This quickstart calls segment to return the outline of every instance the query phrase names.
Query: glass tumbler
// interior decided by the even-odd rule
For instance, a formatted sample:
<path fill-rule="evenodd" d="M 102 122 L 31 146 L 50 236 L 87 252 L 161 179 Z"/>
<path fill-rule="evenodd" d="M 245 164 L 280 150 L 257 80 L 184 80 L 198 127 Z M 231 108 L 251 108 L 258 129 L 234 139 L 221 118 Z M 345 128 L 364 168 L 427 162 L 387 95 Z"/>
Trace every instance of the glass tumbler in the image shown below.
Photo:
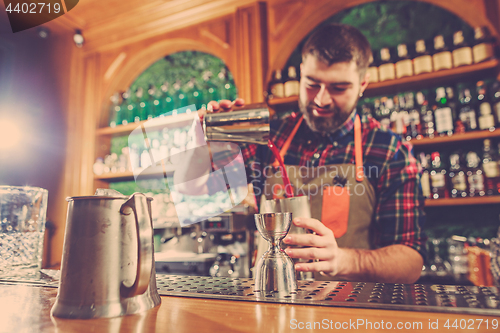
<path fill-rule="evenodd" d="M 38 278 L 41 267 L 48 195 L 48 190 L 35 187 L 28 187 L 0 186 L 0 278 L 10 278 L 14 277 L 33 278 Z"/>

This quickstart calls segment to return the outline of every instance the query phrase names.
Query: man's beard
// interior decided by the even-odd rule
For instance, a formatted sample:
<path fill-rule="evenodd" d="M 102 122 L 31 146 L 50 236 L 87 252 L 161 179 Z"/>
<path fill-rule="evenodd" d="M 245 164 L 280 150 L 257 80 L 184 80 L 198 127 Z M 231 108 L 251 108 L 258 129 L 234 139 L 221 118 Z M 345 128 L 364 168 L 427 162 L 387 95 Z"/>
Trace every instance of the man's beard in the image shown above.
<path fill-rule="evenodd" d="M 314 102 L 309 103 L 306 107 L 299 98 L 299 107 L 302 114 L 307 124 L 312 131 L 323 134 L 329 134 L 334 132 L 340 128 L 349 117 L 353 111 L 354 107 L 350 108 L 346 111 L 334 106 L 327 110 L 333 114 L 329 117 L 321 117 L 313 115 L 313 109 L 317 107 Z"/>

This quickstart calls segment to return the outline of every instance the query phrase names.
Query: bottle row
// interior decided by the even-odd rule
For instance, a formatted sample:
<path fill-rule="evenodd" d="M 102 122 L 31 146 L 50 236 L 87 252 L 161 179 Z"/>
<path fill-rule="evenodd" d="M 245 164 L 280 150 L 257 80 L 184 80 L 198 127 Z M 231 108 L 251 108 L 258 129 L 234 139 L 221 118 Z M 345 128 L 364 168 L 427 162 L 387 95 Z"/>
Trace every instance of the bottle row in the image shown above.
<path fill-rule="evenodd" d="M 492 250 L 492 241 L 478 237 L 469 237 L 455 235 L 445 238 L 429 238 L 427 244 L 429 256 L 422 270 L 421 277 L 426 278 L 445 278 L 461 284 L 471 282 L 477 285 L 484 285 L 489 286 L 493 285 L 493 277 L 489 270 Z"/>
<path fill-rule="evenodd" d="M 390 129 L 407 140 L 416 139 L 427 137 L 443 136 L 478 130 L 493 130 L 500 125 L 500 81 L 494 80 L 480 80 L 475 82 L 465 82 L 459 83 L 455 86 L 444 86 L 413 92 L 407 92 L 392 96 L 386 96 L 361 100 L 358 104 L 363 113 L 370 113 L 379 121 L 384 129 Z"/>
<path fill-rule="evenodd" d="M 294 96 L 298 96 L 299 92 L 299 80 L 296 67 L 290 65 L 287 70 L 287 76 L 283 75 L 283 71 L 279 69 L 274 71 L 273 76 L 269 84 L 267 95 L 267 99 L 277 98 L 281 98 Z"/>
<path fill-rule="evenodd" d="M 152 139 L 145 142 L 142 136 L 132 136 L 112 139 L 121 141 L 115 143 L 111 153 L 106 155 L 104 158 L 98 157 L 93 166 L 94 174 L 98 176 L 107 173 L 130 172 L 140 169 L 145 169 L 159 161 L 170 164 L 170 157 L 185 151 L 193 138 L 189 133 L 190 126 L 173 129 L 167 129 L 147 134 Z"/>
<path fill-rule="evenodd" d="M 378 52 L 374 52 L 374 60 L 368 71 L 370 74 L 369 82 L 381 82 L 446 69 L 479 63 L 491 59 L 495 57 L 495 40 L 490 34 L 486 27 L 477 27 L 474 31 L 474 40 L 470 42 L 465 38 L 463 31 L 456 31 L 450 40 L 442 35 L 437 35 L 432 39 L 432 44 L 423 39 L 417 40 L 414 45 L 404 44 L 398 44 L 395 49 L 387 47 L 381 48 Z"/>
<path fill-rule="evenodd" d="M 485 139 L 480 152 L 477 151 L 476 147 L 469 147 L 464 150 L 458 150 L 450 152 L 442 152 L 436 151 L 429 153 L 421 152 L 418 156 L 422 169 L 421 183 L 424 197 L 434 199 L 449 198 L 472 197 L 494 195 L 500 195 L 500 142 L 494 147 L 490 139 Z"/>
<path fill-rule="evenodd" d="M 117 92 L 111 96 L 109 110 L 109 126 L 112 127 L 154 118 L 190 105 L 195 105 L 195 109 L 199 109 L 206 106 L 207 101 L 227 99 L 234 100 L 237 96 L 237 90 L 232 80 L 218 78 L 212 81 L 211 75 L 206 75 L 203 80 L 203 84 L 199 84 L 200 80 L 191 79 L 183 84 L 180 80 L 172 84 L 165 82 L 159 85 L 149 84 L 148 90 L 138 86 L 133 92 L 131 89 L 121 92 Z"/>

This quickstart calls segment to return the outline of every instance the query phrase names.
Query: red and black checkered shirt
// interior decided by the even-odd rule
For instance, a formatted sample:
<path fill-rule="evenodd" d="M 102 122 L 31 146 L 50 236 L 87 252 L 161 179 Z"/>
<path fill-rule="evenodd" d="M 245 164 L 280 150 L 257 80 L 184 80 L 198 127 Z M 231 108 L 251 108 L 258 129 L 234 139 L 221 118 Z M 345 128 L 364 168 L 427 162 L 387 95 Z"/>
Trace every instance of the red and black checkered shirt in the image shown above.
<path fill-rule="evenodd" d="M 374 226 L 374 244 L 379 247 L 395 244 L 403 244 L 415 249 L 426 259 L 426 236 L 423 230 L 425 215 L 423 211 L 424 201 L 420 181 L 420 171 L 411 143 L 401 141 L 401 137 L 391 131 L 381 129 L 379 122 L 370 116 L 363 115 L 361 119 L 364 170 L 377 170 L 377 172 L 364 173 L 376 191 L 377 198 L 375 210 L 372 222 Z M 355 164 L 354 143 L 354 122 L 355 112 L 335 133 L 324 135 L 313 132 L 303 120 L 284 158 L 284 164 L 291 165 L 315 167 L 336 164 Z M 274 161 L 268 147 L 250 144 L 241 146 L 247 169 L 248 182 L 252 183 L 256 193 L 262 193 L 264 180 L 263 167 Z M 293 114 L 278 122 L 272 122 L 270 136 L 275 145 L 280 149 L 292 131 L 300 116 Z"/>

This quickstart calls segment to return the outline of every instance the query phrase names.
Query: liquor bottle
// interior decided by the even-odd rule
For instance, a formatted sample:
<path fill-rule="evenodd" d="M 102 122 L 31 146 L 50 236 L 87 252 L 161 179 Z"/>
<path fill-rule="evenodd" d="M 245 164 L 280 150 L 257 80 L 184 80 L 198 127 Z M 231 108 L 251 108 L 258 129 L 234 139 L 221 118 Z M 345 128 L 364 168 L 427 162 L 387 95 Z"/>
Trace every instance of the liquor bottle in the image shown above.
<path fill-rule="evenodd" d="M 415 106 L 415 95 L 411 92 L 405 93 L 406 108 L 408 111 L 408 123 L 406 131 L 406 138 L 409 142 L 409 140 L 417 138 L 417 139 L 421 138 L 421 131 L 420 112 Z"/>
<path fill-rule="evenodd" d="M 130 150 L 128 146 L 121 148 L 121 155 L 119 155 L 118 159 L 119 171 L 122 172 L 126 172 L 130 167 L 129 165 L 130 161 L 129 152 Z"/>
<path fill-rule="evenodd" d="M 431 197 L 431 193 L 429 164 L 430 155 L 421 152 L 419 156 L 420 163 L 422 168 L 421 181 L 422 192 L 424 197 L 426 198 L 430 198 Z"/>
<path fill-rule="evenodd" d="M 204 83 L 203 82 L 202 97 L 204 103 L 208 103 L 210 101 L 216 101 L 220 99 L 219 91 L 212 79 L 213 75 L 212 72 L 208 70 L 204 72 L 202 76 Z M 202 107 L 207 106 L 206 104 L 202 104 Z"/>
<path fill-rule="evenodd" d="M 159 148 L 159 150 L 160 158 L 164 161 L 162 162 L 167 163 L 170 161 L 170 157 L 169 154 L 170 148 L 167 140 L 166 139 L 162 139 L 164 140 L 161 140 L 161 144 Z"/>
<path fill-rule="evenodd" d="M 132 114 L 132 118 L 133 122 L 137 122 L 136 123 L 141 121 L 141 114 L 146 112 L 144 111 L 145 107 L 145 103 L 143 101 L 143 88 L 140 87 L 136 89 L 135 96 L 134 96 L 132 104 L 130 104 L 129 105 L 129 110 L 131 110 Z M 132 109 L 130 109 L 130 105 L 132 105 Z"/>
<path fill-rule="evenodd" d="M 274 71 L 273 79 L 272 80 L 269 85 L 270 96 L 271 95 L 273 99 L 274 98 L 283 98 L 284 96 L 284 87 L 281 69 L 280 71 L 279 69 Z"/>
<path fill-rule="evenodd" d="M 236 99 L 237 97 L 237 91 L 231 74 L 229 70 L 226 69 L 223 71 L 224 75 L 222 85 L 220 89 L 220 91 L 224 97 L 222 98 L 232 101 Z"/>
<path fill-rule="evenodd" d="M 426 137 L 433 138 L 435 135 L 435 129 L 434 116 L 431 108 L 429 107 L 428 102 L 423 92 L 420 91 L 416 93 L 416 98 L 417 104 L 420 109 L 421 128 L 422 128 L 421 134 Z"/>
<path fill-rule="evenodd" d="M 473 53 L 473 57 L 474 63 L 478 63 L 484 61 L 494 58 L 495 55 L 494 50 L 494 45 L 495 39 L 491 35 L 487 27 L 476 27 L 474 30 L 474 45 L 472 49 Z"/>
<path fill-rule="evenodd" d="M 497 155 L 494 159 L 491 147 L 491 140 L 486 138 L 483 142 L 482 167 L 484 174 L 485 181 L 486 195 L 496 195 L 500 194 L 500 167 Z"/>
<path fill-rule="evenodd" d="M 391 119 L 390 119 L 393 109 L 394 106 L 393 101 L 391 98 L 383 97 L 380 100 L 380 112 L 379 121 L 382 129 L 386 131 L 390 129 L 391 127 Z"/>
<path fill-rule="evenodd" d="M 432 55 L 433 61 L 433 65 L 434 71 L 438 71 L 444 69 L 451 69 L 453 65 L 452 59 L 452 55 L 447 46 L 444 39 L 443 35 L 438 35 L 434 37 L 434 54 Z"/>
<path fill-rule="evenodd" d="M 152 165 L 152 163 L 149 151 L 146 149 L 144 149 L 140 155 L 140 168 L 145 169 Z"/>
<path fill-rule="evenodd" d="M 412 76 L 413 74 L 413 63 L 409 55 L 408 49 L 406 44 L 399 44 L 397 47 L 397 52 L 398 56 L 397 60 L 395 64 L 396 76 L 397 78 L 401 78 L 407 76 Z"/>
<path fill-rule="evenodd" d="M 120 106 L 121 111 L 121 124 L 123 125 L 127 125 L 131 116 L 131 111 L 133 110 L 133 106 L 130 101 L 130 89 L 128 89 L 122 93 L 122 102 Z"/>
<path fill-rule="evenodd" d="M 469 196 L 473 197 L 474 196 L 485 196 L 485 186 L 484 175 L 481 166 L 481 161 L 477 153 L 473 151 L 469 151 L 466 156 L 467 170 L 467 178 L 469 190 Z"/>
<path fill-rule="evenodd" d="M 454 87 L 450 86 L 447 86 L 445 89 L 446 92 L 447 104 L 451 109 L 452 113 L 453 120 L 455 120 L 458 118 L 457 113 L 457 99 L 455 95 L 455 91 Z"/>
<path fill-rule="evenodd" d="M 161 161 L 162 159 L 162 157 L 160 153 L 160 147 L 161 145 L 159 139 L 153 139 L 151 142 L 150 155 L 153 159 L 153 164 L 155 164 Z"/>
<path fill-rule="evenodd" d="M 164 104 L 163 110 L 163 114 L 172 114 L 173 112 L 176 108 L 176 101 L 172 93 L 171 92 L 171 87 L 170 89 L 167 82 L 165 82 L 167 90 L 163 84 L 161 88 L 163 93 L 162 98 L 163 106 Z M 173 84 L 172 87 L 173 89 Z"/>
<path fill-rule="evenodd" d="M 500 127 L 500 81 L 498 80 L 494 80 L 490 86 L 490 89 L 491 103 L 496 120 L 496 125 Z"/>
<path fill-rule="evenodd" d="M 394 102 L 396 106 L 397 104 L 397 114 L 396 129 L 395 133 L 399 134 L 404 138 L 406 138 L 407 131 L 407 127 L 408 127 L 410 122 L 408 110 L 407 112 L 407 104 L 406 99 L 404 94 L 399 95 L 394 97 Z"/>
<path fill-rule="evenodd" d="M 401 122 L 400 115 L 399 110 L 400 112 L 399 105 L 399 96 L 395 95 L 392 99 L 392 105 L 390 115 L 390 128 L 393 132 L 397 134 L 401 134 Z M 389 103 L 389 106 L 391 106 L 391 103 Z"/>
<path fill-rule="evenodd" d="M 131 148 L 129 151 L 129 157 L 130 161 L 129 166 L 129 171 L 133 171 L 139 168 L 140 166 L 140 158 L 139 151 L 137 145 L 138 144 L 132 144 Z"/>
<path fill-rule="evenodd" d="M 154 98 L 150 93 L 154 94 L 154 89 L 150 84 L 148 88 L 145 93 L 143 90 L 143 94 L 139 104 L 139 114 L 140 120 L 144 120 L 151 119 L 153 115 L 149 116 L 151 111 L 151 105 L 153 105 L 153 102 Z"/>
<path fill-rule="evenodd" d="M 375 119 L 380 122 L 381 118 L 381 104 L 380 99 L 375 99 L 373 103 L 373 108 L 372 113 Z"/>
<path fill-rule="evenodd" d="M 452 53 L 453 59 L 453 67 L 457 67 L 465 65 L 469 65 L 473 63 L 472 50 L 470 46 L 466 42 L 461 29 L 453 34 L 453 49 Z"/>
<path fill-rule="evenodd" d="M 299 95 L 299 80 L 298 80 L 296 68 L 294 66 L 290 66 L 288 69 L 288 73 L 286 82 L 284 84 L 284 97 L 297 96 Z"/>
<path fill-rule="evenodd" d="M 366 103 L 361 104 L 360 109 L 361 107 L 361 116 L 364 117 L 371 116 L 373 115 L 373 111 L 371 105 L 369 103 L 365 102 Z"/>
<path fill-rule="evenodd" d="M 379 62 L 377 55 L 378 54 L 373 53 L 373 59 L 368 68 L 367 72 L 369 75 L 369 83 L 374 83 L 379 82 L 379 74 L 378 70 Z"/>
<path fill-rule="evenodd" d="M 160 99 L 159 101 L 160 94 L 156 86 L 152 84 L 150 84 L 148 90 L 149 100 L 147 114 L 147 118 L 148 120 L 153 118 L 157 116 L 158 112 L 158 109 L 160 105 Z"/>
<path fill-rule="evenodd" d="M 416 54 L 413 60 L 414 70 L 414 74 L 417 75 L 423 73 L 428 73 L 433 71 L 433 64 L 432 57 L 426 46 L 426 43 L 424 39 L 416 40 L 415 47 L 415 52 Z"/>
<path fill-rule="evenodd" d="M 460 153 L 454 153 L 450 155 L 450 169 L 448 174 L 450 181 L 450 193 L 451 197 L 455 198 L 460 197 L 466 197 L 468 194 L 466 174 L 466 170 L 461 166 L 460 161 Z"/>
<path fill-rule="evenodd" d="M 112 127 L 116 127 L 116 125 L 121 123 L 121 118 L 120 120 L 121 115 L 120 112 L 121 110 L 120 105 L 121 99 L 120 101 L 121 94 L 117 92 L 110 97 L 110 101 L 111 103 L 109 111 L 109 126 Z"/>
<path fill-rule="evenodd" d="M 176 92 L 174 93 L 177 98 L 176 99 L 177 102 L 176 109 L 182 108 L 188 106 L 188 96 L 187 96 L 189 91 L 193 89 L 191 80 L 187 82 L 184 85 L 179 82 L 178 83 L 180 84 L 174 84 L 174 90 L 176 90 Z"/>
<path fill-rule="evenodd" d="M 459 110 L 459 118 L 464 127 L 465 131 L 472 131 L 477 130 L 478 126 L 477 125 L 477 121 L 476 112 L 474 109 L 472 102 L 472 98 L 471 93 L 469 88 L 463 87 L 459 92 L 460 107 Z"/>
<path fill-rule="evenodd" d="M 98 157 L 93 165 L 93 171 L 95 175 L 102 175 L 104 172 L 105 174 L 105 166 L 103 158 L 99 157 Z"/>
<path fill-rule="evenodd" d="M 478 105 L 479 115 L 478 122 L 479 120 L 479 129 L 483 130 L 487 129 L 491 131 L 495 130 L 495 122 L 494 117 L 492 114 L 492 110 L 485 82 L 481 80 L 476 83 L 477 101 Z"/>
<path fill-rule="evenodd" d="M 379 72 L 379 78 L 380 82 L 384 82 L 383 81 L 395 79 L 395 66 L 392 60 L 391 61 L 391 56 L 390 49 L 386 47 L 380 50 L 380 64 L 378 68 Z"/>
<path fill-rule="evenodd" d="M 187 99 L 187 105 L 191 107 L 192 106 L 194 105 L 190 111 L 194 111 L 201 108 L 203 103 L 203 98 L 195 78 L 191 78 L 191 79 L 188 83 L 187 88 L 188 86 L 188 91 L 186 91 Z M 232 89 L 228 86 L 228 90 Z"/>
<path fill-rule="evenodd" d="M 444 198 L 449 197 L 446 184 L 447 184 L 446 177 L 447 171 L 441 158 L 439 152 L 434 152 L 430 155 L 432 160 L 431 165 L 432 168 L 430 172 L 431 188 L 431 194 L 433 199 Z"/>
<path fill-rule="evenodd" d="M 448 104 L 448 100 L 446 96 L 446 91 L 444 87 L 440 87 L 436 89 L 436 95 L 434 107 L 434 113 L 435 125 L 437 134 L 442 135 L 452 135 L 454 127 L 453 124 L 453 115 L 452 108 Z"/>

